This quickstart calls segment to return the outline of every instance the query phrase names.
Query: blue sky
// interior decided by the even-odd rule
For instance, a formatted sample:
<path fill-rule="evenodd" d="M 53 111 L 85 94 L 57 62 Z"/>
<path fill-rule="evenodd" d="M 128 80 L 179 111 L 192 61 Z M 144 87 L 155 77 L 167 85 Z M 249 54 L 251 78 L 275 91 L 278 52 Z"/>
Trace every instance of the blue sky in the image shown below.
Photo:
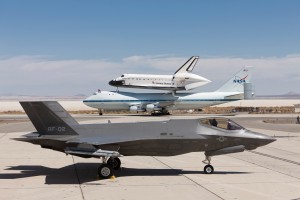
<path fill-rule="evenodd" d="M 255 66 L 260 71 L 270 59 L 277 61 L 292 56 L 299 56 L 300 52 L 300 1 L 280 1 L 272 0 L 258 1 L 253 0 L 245 1 L 193 1 L 189 0 L 185 1 L 113 1 L 29 0 L 25 1 L 5 0 L 0 0 L 0 77 L 2 81 L 0 88 L 0 94 L 7 93 L 24 93 L 40 95 L 46 91 L 35 85 L 32 78 L 28 79 L 24 78 L 24 83 L 8 81 L 4 78 L 16 73 L 23 74 L 24 65 L 19 68 L 13 64 L 17 61 L 21 63 L 20 59 L 26 57 L 23 62 L 36 59 L 42 68 L 48 62 L 59 62 L 64 63 L 70 61 L 88 62 L 92 60 L 105 61 L 115 64 L 115 73 L 103 71 L 99 64 L 99 73 L 106 73 L 106 76 L 98 76 L 102 79 L 91 79 L 87 72 L 82 73 L 76 68 L 78 78 L 91 82 L 82 88 L 78 83 L 78 91 L 72 91 L 68 83 L 73 87 L 72 77 L 66 76 L 66 84 L 58 89 L 56 85 L 45 79 L 44 87 L 47 87 L 48 94 L 55 95 L 83 93 L 87 94 L 96 88 L 113 89 L 106 85 L 107 81 L 120 75 L 120 73 L 137 71 L 143 73 L 149 72 L 154 73 L 173 73 L 182 63 L 172 67 L 166 65 L 167 70 L 152 68 L 153 64 L 122 67 L 124 59 L 134 56 L 145 58 L 160 56 L 177 58 L 181 61 L 193 55 L 198 55 L 204 59 L 239 58 L 246 63 L 239 63 L 231 69 L 220 66 L 220 73 L 225 75 L 214 81 L 212 77 L 206 77 L 213 81 L 206 90 L 215 89 L 216 85 L 230 77 L 232 72 L 238 71 L 243 65 L 253 65 L 252 61 L 259 59 L 266 61 L 262 66 Z M 283 78 L 289 80 L 281 84 L 279 90 L 275 90 L 274 85 L 269 87 L 262 86 L 263 80 L 258 77 L 256 88 L 258 93 L 283 93 L 291 91 L 300 92 L 298 87 L 293 86 L 300 80 L 300 63 L 294 63 L 290 69 L 299 71 L 289 73 Z M 201 59 L 198 64 L 199 69 L 198 74 L 204 76 L 212 76 L 207 66 L 201 65 Z M 47 73 L 51 73 L 54 81 L 60 78 L 57 73 L 48 69 Z M 287 61 L 282 67 L 290 66 L 291 62 Z M 81 66 L 83 70 L 89 70 L 89 66 Z M 27 88 L 17 88 L 18 84 L 23 85 Z M 4 70 L 5 66 L 15 71 Z M 89 77 L 80 77 L 80 74 L 84 74 Z M 263 70 L 271 72 L 270 67 Z M 63 65 L 58 69 L 67 69 Z M 74 67 L 81 67 L 74 63 Z M 37 73 L 31 69 L 31 73 Z M 270 79 L 275 76 L 270 75 Z"/>

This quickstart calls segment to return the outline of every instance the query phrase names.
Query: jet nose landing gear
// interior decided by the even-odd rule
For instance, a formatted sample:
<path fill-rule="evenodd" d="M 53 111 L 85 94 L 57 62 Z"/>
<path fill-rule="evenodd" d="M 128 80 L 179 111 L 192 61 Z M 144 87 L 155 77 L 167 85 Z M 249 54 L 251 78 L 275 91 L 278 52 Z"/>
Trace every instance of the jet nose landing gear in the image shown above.
<path fill-rule="evenodd" d="M 210 165 L 211 159 L 211 157 L 210 156 L 206 156 L 205 160 L 201 162 L 205 163 L 203 164 L 207 164 L 204 168 L 204 173 L 207 174 L 212 174 L 214 171 L 214 169 L 212 165 Z"/>
<path fill-rule="evenodd" d="M 207 174 L 212 174 L 214 171 L 214 169 L 212 165 L 206 165 L 204 168 L 204 173 Z"/>

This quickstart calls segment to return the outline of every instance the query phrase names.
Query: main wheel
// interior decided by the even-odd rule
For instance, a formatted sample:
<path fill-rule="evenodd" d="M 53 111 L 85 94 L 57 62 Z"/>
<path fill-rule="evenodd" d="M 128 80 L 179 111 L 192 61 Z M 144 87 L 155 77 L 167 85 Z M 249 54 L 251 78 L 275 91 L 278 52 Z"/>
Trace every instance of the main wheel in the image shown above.
<path fill-rule="evenodd" d="M 120 169 L 121 164 L 121 160 L 117 157 L 113 158 L 112 157 L 108 159 L 107 164 L 111 166 L 114 170 L 116 170 Z"/>
<path fill-rule="evenodd" d="M 111 166 L 107 164 L 102 164 L 98 169 L 99 178 L 100 177 L 104 179 L 110 178 L 113 174 L 113 170 Z"/>
<path fill-rule="evenodd" d="M 204 173 L 207 174 L 212 174 L 214 171 L 214 169 L 212 165 L 206 165 L 204 168 Z"/>

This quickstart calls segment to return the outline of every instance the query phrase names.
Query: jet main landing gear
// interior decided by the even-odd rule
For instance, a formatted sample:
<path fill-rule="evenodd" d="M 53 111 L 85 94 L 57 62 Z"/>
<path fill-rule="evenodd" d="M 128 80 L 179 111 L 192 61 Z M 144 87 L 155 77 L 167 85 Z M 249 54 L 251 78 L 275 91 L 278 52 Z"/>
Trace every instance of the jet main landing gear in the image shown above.
<path fill-rule="evenodd" d="M 108 159 L 107 164 L 111 166 L 114 170 L 119 170 L 121 165 L 121 161 L 118 157 L 112 158 L 112 157 Z"/>
<path fill-rule="evenodd" d="M 98 174 L 100 178 L 105 179 L 111 178 L 114 174 L 114 170 L 116 170 L 120 169 L 121 164 L 121 160 L 117 157 L 113 158 L 112 157 L 108 158 L 103 157 L 103 163 L 99 166 L 98 170 Z"/>
<path fill-rule="evenodd" d="M 113 169 L 110 165 L 106 164 L 103 163 L 103 165 L 102 163 L 98 169 L 98 173 L 99 177 L 103 179 L 107 179 L 113 176 Z"/>
<path fill-rule="evenodd" d="M 211 157 L 210 156 L 206 156 L 205 160 L 201 162 L 205 163 L 203 164 L 207 164 L 204 168 L 204 173 L 207 174 L 212 174 L 214 171 L 214 169 L 212 165 L 210 165 L 211 159 Z"/>

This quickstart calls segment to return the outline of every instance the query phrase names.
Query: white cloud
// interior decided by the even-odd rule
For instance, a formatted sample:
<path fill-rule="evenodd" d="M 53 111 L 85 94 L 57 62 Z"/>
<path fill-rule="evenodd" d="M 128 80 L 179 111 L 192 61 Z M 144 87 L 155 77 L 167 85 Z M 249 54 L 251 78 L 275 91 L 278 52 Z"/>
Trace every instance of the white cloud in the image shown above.
<path fill-rule="evenodd" d="M 38 56 L 0 57 L 0 94 L 7 93 L 25 94 L 46 95 L 71 95 L 81 93 L 88 94 L 99 88 L 106 90 L 114 90 L 108 85 L 108 81 L 124 73 L 144 73 L 167 74 L 173 74 L 189 57 L 178 57 L 163 55 L 132 56 L 124 58 L 118 61 L 102 60 L 55 60 L 48 56 Z M 283 57 L 249 58 L 227 57 L 208 57 L 200 58 L 193 72 L 214 81 L 207 86 L 198 89 L 198 91 L 209 90 L 215 89 L 227 80 L 236 72 L 241 68 L 247 66 L 255 66 L 254 81 L 257 93 L 278 94 L 291 91 L 300 92 L 299 86 L 300 76 L 300 55 L 296 54 Z M 138 90 L 138 92 L 145 92 L 148 90 Z"/>

